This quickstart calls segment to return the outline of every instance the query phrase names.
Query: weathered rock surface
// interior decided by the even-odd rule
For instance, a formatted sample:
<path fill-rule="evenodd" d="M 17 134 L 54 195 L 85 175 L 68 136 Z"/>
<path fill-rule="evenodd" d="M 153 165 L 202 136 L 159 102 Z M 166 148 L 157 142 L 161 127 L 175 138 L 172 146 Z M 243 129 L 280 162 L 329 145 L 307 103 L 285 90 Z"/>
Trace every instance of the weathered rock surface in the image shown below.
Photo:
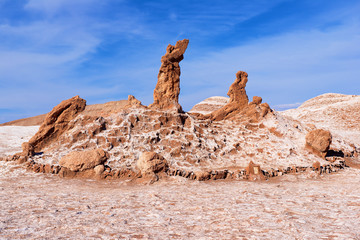
<path fill-rule="evenodd" d="M 131 107 L 132 106 L 141 106 L 141 101 L 140 101 L 137 99 L 132 95 L 128 95 L 128 103 L 127 105 Z"/>
<path fill-rule="evenodd" d="M 184 59 L 183 55 L 188 47 L 189 40 L 187 39 L 177 41 L 175 47 L 169 44 L 167 48 L 166 53 L 161 59 L 162 64 L 158 76 L 158 81 L 156 87 L 154 91 L 154 103 L 150 106 L 162 109 L 169 109 L 174 107 L 180 111 L 182 111 L 180 104 L 178 102 L 178 98 L 180 91 L 180 69 L 179 62 Z"/>
<path fill-rule="evenodd" d="M 218 121 L 226 119 L 231 119 L 239 117 L 244 117 L 248 118 L 252 121 L 257 121 L 264 116 L 271 110 L 268 104 L 266 103 L 261 104 L 262 100 L 261 97 L 255 96 L 250 104 L 246 92 L 245 88 L 248 81 L 248 74 L 242 71 L 236 72 L 236 78 L 233 84 L 231 85 L 227 94 L 230 98 L 229 103 L 217 110 L 206 116 L 213 120 Z"/>
<path fill-rule="evenodd" d="M 78 152 L 77 151 L 73 152 L 71 152 L 65 156 L 59 161 L 59 165 L 68 169 L 74 172 L 82 171 L 90 169 L 92 169 L 97 166 L 102 164 L 109 158 L 109 154 L 105 151 L 102 149 L 97 149 L 93 150 L 90 150 Z"/>
<path fill-rule="evenodd" d="M 158 174 L 157 173 L 166 171 L 168 168 L 168 164 L 166 160 L 162 156 L 157 153 L 153 152 L 143 152 L 137 162 L 137 166 L 140 170 L 143 176 L 149 175 Z"/>
<path fill-rule="evenodd" d="M 291 109 L 281 112 L 283 115 L 291 117 L 303 123 L 313 124 L 318 128 L 327 129 L 331 131 L 333 138 L 333 143 L 332 147 L 336 147 L 337 139 L 345 139 L 360 148 L 360 95 L 348 95 L 332 93 L 326 93 L 328 94 L 323 94 L 308 100 L 296 109 Z"/>
<path fill-rule="evenodd" d="M 205 115 L 209 114 L 221 108 L 226 105 L 229 101 L 229 97 L 213 96 L 202 101 L 193 106 L 189 113 L 199 113 Z"/>
<path fill-rule="evenodd" d="M 77 116 L 76 115 L 84 110 L 86 105 L 86 101 L 78 96 L 63 101 L 58 105 L 52 109 L 52 111 L 47 114 L 46 117 L 39 130 L 28 142 L 29 146 L 26 146 L 23 150 L 33 149 L 35 151 L 41 151 L 44 147 L 57 140 L 58 137 L 69 129 L 68 123 Z M 24 152 L 22 153 L 27 155 L 29 154 Z"/>
<path fill-rule="evenodd" d="M 332 140 L 332 136 L 330 132 L 326 130 L 320 129 L 315 129 L 317 130 L 310 131 L 306 136 L 306 147 L 310 149 L 316 154 L 322 157 L 326 157 L 325 156 L 330 147 Z"/>

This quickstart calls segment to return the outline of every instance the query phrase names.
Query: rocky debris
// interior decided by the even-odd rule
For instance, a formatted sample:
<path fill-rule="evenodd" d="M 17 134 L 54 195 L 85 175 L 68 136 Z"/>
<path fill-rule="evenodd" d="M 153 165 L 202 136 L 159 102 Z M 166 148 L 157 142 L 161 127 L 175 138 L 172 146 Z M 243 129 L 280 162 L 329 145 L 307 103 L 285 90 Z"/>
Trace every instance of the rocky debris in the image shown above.
<path fill-rule="evenodd" d="M 326 130 L 321 129 L 317 129 L 309 132 L 306 136 L 306 148 L 313 152 L 315 154 L 323 158 L 325 158 L 326 154 L 330 147 L 332 140 L 332 136 L 330 132 Z"/>
<path fill-rule="evenodd" d="M 63 167 L 65 167 L 71 171 L 75 172 L 82 171 L 95 168 L 95 167 L 104 163 L 109 158 L 109 154 L 105 151 L 102 149 L 96 149 L 94 150 L 90 150 L 78 152 L 71 152 L 65 156 L 59 161 L 59 165 Z"/>
<path fill-rule="evenodd" d="M 26 146 L 24 144 L 24 151 L 35 151 L 39 152 L 46 146 L 56 141 L 58 137 L 69 129 L 68 123 L 76 117 L 76 115 L 84 110 L 86 105 L 86 101 L 78 96 L 73 97 L 73 98 L 63 101 L 58 105 L 53 108 L 52 111 L 47 114 L 44 121 L 40 127 L 39 131 L 31 138 Z M 23 155 L 27 155 L 32 154 L 31 152 L 23 152 Z"/>
<path fill-rule="evenodd" d="M 246 92 L 245 88 L 248 81 L 248 73 L 241 71 L 236 72 L 236 78 L 233 84 L 231 85 L 227 94 L 230 98 L 229 103 L 217 110 L 206 116 L 212 120 L 218 121 L 226 119 L 243 118 L 247 118 L 251 121 L 257 121 L 265 116 L 271 109 L 267 103 L 261 103 L 262 101 L 261 97 L 255 96 L 250 104 Z"/>
<path fill-rule="evenodd" d="M 179 112 L 183 110 L 178 102 L 178 98 L 180 91 L 180 69 L 179 62 L 184 59 L 183 55 L 188 47 L 189 40 L 187 39 L 177 41 L 175 47 L 169 44 L 166 50 L 166 53 L 161 59 L 162 64 L 159 71 L 158 77 L 158 81 L 154 91 L 154 103 L 149 107 L 153 107 L 161 109 L 170 109 L 175 107 Z"/>
<path fill-rule="evenodd" d="M 162 156 L 157 153 L 153 152 L 146 152 L 142 153 L 137 162 L 137 166 L 141 172 L 142 176 L 152 176 L 158 174 L 158 173 L 167 171 L 168 167 L 168 164 L 166 160 Z"/>

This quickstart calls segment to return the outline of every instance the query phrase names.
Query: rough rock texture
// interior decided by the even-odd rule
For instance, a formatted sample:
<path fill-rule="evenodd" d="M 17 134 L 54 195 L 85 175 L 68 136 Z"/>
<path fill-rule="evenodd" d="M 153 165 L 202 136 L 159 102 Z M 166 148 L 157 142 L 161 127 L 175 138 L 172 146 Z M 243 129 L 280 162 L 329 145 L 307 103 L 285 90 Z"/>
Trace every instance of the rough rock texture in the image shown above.
<path fill-rule="evenodd" d="M 65 167 L 74 172 L 82 171 L 86 170 L 91 169 L 99 165 L 104 163 L 109 157 L 108 153 L 102 149 L 96 149 L 94 150 L 90 150 L 78 152 L 77 151 L 73 152 L 71 152 L 62 158 L 59 163 L 60 166 Z"/>
<path fill-rule="evenodd" d="M 158 84 L 154 92 L 154 103 L 151 108 L 141 106 L 139 101 L 130 95 L 128 101 L 116 104 L 115 111 L 103 112 L 99 114 L 95 111 L 90 116 L 86 110 L 78 114 L 74 113 L 70 119 L 61 129 L 65 131 L 48 141 L 48 136 L 44 137 L 45 141 L 40 141 L 39 145 L 46 145 L 40 149 L 45 153 L 27 157 L 28 166 L 37 172 L 43 172 L 44 166 L 49 165 L 63 176 L 85 175 L 86 171 L 96 174 L 93 169 L 80 172 L 74 172 L 65 167 L 59 166 L 59 160 L 71 152 L 89 150 L 101 148 L 109 153 L 106 166 L 97 168 L 96 172 L 102 178 L 108 178 L 125 176 L 130 177 L 138 177 L 140 167 L 144 176 L 148 174 L 153 176 L 160 170 L 169 165 L 168 176 L 182 176 L 193 179 L 224 179 L 235 174 L 240 175 L 251 160 L 260 165 L 266 176 L 266 171 L 274 176 L 278 176 L 274 169 L 299 169 L 309 165 L 318 160 L 322 166 L 326 164 L 324 160 L 308 152 L 304 147 L 306 133 L 312 129 L 292 119 L 283 116 L 271 110 L 268 104 L 262 102 L 261 97 L 254 97 L 250 104 L 245 91 L 247 79 L 247 73 L 239 71 L 236 75 L 236 80 L 231 86 L 229 91 L 230 101 L 223 107 L 208 115 L 183 113 L 177 105 L 178 98 L 180 69 L 179 64 L 189 41 L 185 40 L 178 42 L 175 47 L 169 45 L 167 54 L 161 59 L 163 63 L 160 70 Z M 339 142 L 339 149 L 349 149 L 349 145 L 345 142 Z M 56 130 L 56 124 L 62 115 L 59 113 L 54 124 Z M 30 151 L 32 147 L 24 145 L 24 149 Z M 174 106 L 178 111 L 172 111 Z"/>
<path fill-rule="evenodd" d="M 169 44 L 167 48 L 166 53 L 161 59 L 162 64 L 158 76 L 158 81 L 156 87 L 154 91 L 154 103 L 150 106 L 162 109 L 168 109 L 174 107 L 180 111 L 181 111 L 181 107 L 178 102 L 178 98 L 180 91 L 180 69 L 179 62 L 183 59 L 183 55 L 188 47 L 189 40 L 187 39 L 177 41 L 175 47 Z"/>
<path fill-rule="evenodd" d="M 330 132 L 325 130 L 319 129 L 315 129 L 317 130 L 310 131 L 306 136 L 306 147 L 311 149 L 314 153 L 322 157 L 326 157 L 325 156 L 330 147 L 332 140 L 332 136 Z"/>
<path fill-rule="evenodd" d="M 344 139 L 352 143 L 360 149 L 360 95 L 348 95 L 331 93 L 327 93 L 308 100 L 296 109 L 287 110 L 281 113 L 286 116 L 291 117 L 303 123 L 311 124 L 315 124 L 317 128 L 321 128 L 330 130 L 333 136 L 333 144 Z"/>
<path fill-rule="evenodd" d="M 166 171 L 168 168 L 168 164 L 166 160 L 160 155 L 154 152 L 144 152 L 142 154 L 137 162 L 137 166 L 140 170 L 143 176 L 144 175 L 151 175 Z"/>
<path fill-rule="evenodd" d="M 230 98 L 229 103 L 217 110 L 206 116 L 213 120 L 218 121 L 226 119 L 231 119 L 240 117 L 244 117 L 248 118 L 252 121 L 257 121 L 264 116 L 271 110 L 268 104 L 266 103 L 261 104 L 262 100 L 260 97 L 254 97 L 252 102 L 249 104 L 247 95 L 245 89 L 246 85 L 248 81 L 248 74 L 242 71 L 236 72 L 236 78 L 233 84 L 231 85 L 227 94 Z"/>
<path fill-rule="evenodd" d="M 131 106 L 141 106 L 141 101 L 140 101 L 137 99 L 132 95 L 128 95 L 128 104 L 126 105 Z"/>
<path fill-rule="evenodd" d="M 57 140 L 59 136 L 69 129 L 68 123 L 75 118 L 78 113 L 83 111 L 86 105 L 86 101 L 78 96 L 73 97 L 73 98 L 63 101 L 58 105 L 52 109 L 52 111 L 47 114 L 46 117 L 39 130 L 28 142 L 31 147 L 27 146 L 22 150 L 26 151 L 28 149 L 32 149 L 35 151 L 41 151 L 44 147 Z M 22 153 L 28 155 L 28 153 L 24 152 Z"/>

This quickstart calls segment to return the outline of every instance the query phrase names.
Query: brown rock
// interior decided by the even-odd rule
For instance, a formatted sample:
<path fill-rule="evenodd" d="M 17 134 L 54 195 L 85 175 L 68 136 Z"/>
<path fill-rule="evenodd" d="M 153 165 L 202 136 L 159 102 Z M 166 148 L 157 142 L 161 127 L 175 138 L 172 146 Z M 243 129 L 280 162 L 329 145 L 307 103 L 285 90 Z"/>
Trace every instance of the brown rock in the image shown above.
<path fill-rule="evenodd" d="M 169 44 L 167 48 L 166 53 L 161 59 L 162 64 L 159 71 L 158 77 L 158 81 L 154 91 L 154 103 L 149 106 L 164 109 L 169 109 L 175 107 L 178 111 L 182 111 L 181 107 L 178 102 L 178 98 L 180 91 L 180 69 L 179 62 L 183 59 L 183 55 L 187 48 L 189 41 L 188 39 L 177 41 L 175 47 Z"/>
<path fill-rule="evenodd" d="M 132 95 L 128 95 L 128 104 L 126 105 L 131 106 L 140 106 L 142 105 L 141 102 Z"/>
<path fill-rule="evenodd" d="M 257 96 L 254 96 L 253 99 L 254 100 L 250 103 L 253 104 L 257 105 L 261 104 L 262 100 L 262 98 Z"/>
<path fill-rule="evenodd" d="M 168 165 L 166 160 L 160 155 L 154 152 L 144 152 L 142 154 L 137 162 L 137 166 L 140 170 L 143 176 L 144 175 L 151 175 L 166 171 L 168 169 Z"/>
<path fill-rule="evenodd" d="M 315 154 L 323 158 L 324 158 L 326 154 L 330 147 L 332 140 L 332 136 L 330 132 L 326 130 L 321 129 L 317 129 L 309 132 L 306 136 L 306 148 Z"/>
<path fill-rule="evenodd" d="M 313 166 L 314 170 L 319 171 L 321 166 L 320 163 L 321 162 L 315 161 L 317 162 L 313 163 Z"/>
<path fill-rule="evenodd" d="M 209 116 L 212 120 L 217 120 L 215 121 L 223 120 L 227 118 L 232 115 L 236 114 L 248 106 L 248 98 L 245 89 L 246 84 L 248 80 L 248 78 L 247 80 L 248 75 L 246 72 L 240 71 L 236 73 L 236 78 L 233 84 L 231 85 L 227 94 L 230 98 L 229 103 L 226 104 L 226 105 L 219 109 L 211 113 Z"/>
<path fill-rule="evenodd" d="M 230 87 L 228 92 L 227 94 L 230 98 L 229 104 L 234 103 L 235 103 L 241 107 L 242 106 L 246 106 L 248 103 L 248 96 L 247 96 L 245 88 L 248 81 L 248 75 L 247 73 L 242 71 L 238 71 L 236 74 L 236 78 L 234 82 Z"/>
<path fill-rule="evenodd" d="M 99 165 L 95 167 L 94 170 L 96 175 L 101 175 L 105 170 L 105 169 L 104 165 Z"/>
<path fill-rule="evenodd" d="M 248 167 L 246 169 L 246 175 L 248 175 L 250 181 L 251 180 L 261 180 L 265 179 L 265 176 L 263 175 L 261 170 L 260 165 L 256 164 L 255 164 L 251 161 L 250 160 Z"/>
<path fill-rule="evenodd" d="M 88 169 L 92 169 L 98 165 L 102 164 L 109 158 L 109 154 L 108 153 L 101 149 L 96 149 L 94 150 L 90 150 L 79 152 L 71 152 L 65 156 L 60 160 L 59 165 L 68 169 L 75 172 L 79 171 L 83 171 Z"/>
<path fill-rule="evenodd" d="M 46 117 L 39 130 L 29 141 L 27 146 L 25 146 L 24 150 L 32 149 L 32 147 L 34 151 L 39 151 L 51 143 L 57 140 L 58 137 L 68 129 L 68 123 L 80 112 L 84 110 L 86 105 L 86 101 L 78 96 L 76 96 L 70 99 L 62 101 L 60 104 L 53 108 L 53 110 L 46 115 Z"/>
<path fill-rule="evenodd" d="M 22 148 L 23 152 L 21 154 L 24 156 L 33 156 L 34 154 L 34 146 L 28 142 L 24 142 L 23 144 L 22 142 Z"/>

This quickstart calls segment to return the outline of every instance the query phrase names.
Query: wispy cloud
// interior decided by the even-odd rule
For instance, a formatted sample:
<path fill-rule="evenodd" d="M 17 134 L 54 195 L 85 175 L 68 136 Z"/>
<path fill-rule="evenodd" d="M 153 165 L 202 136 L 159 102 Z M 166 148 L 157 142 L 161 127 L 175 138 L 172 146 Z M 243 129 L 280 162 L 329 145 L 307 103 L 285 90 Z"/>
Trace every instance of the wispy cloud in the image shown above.
<path fill-rule="evenodd" d="M 229 85 L 235 80 L 235 73 L 240 70 L 246 71 L 250 74 L 247 90 L 250 96 L 259 95 L 272 104 L 276 105 L 286 102 L 301 102 L 322 93 L 339 91 L 350 94 L 360 94 L 360 88 L 357 83 L 360 69 L 356 66 L 360 66 L 360 30 L 358 22 L 350 22 L 325 31 L 315 30 L 290 32 L 276 36 L 261 38 L 238 47 L 229 48 L 222 51 L 203 55 L 196 59 L 183 63 L 182 83 L 184 87 L 182 94 L 183 99 L 187 98 L 195 89 L 199 92 L 199 96 L 203 96 L 206 91 L 214 92 L 214 95 L 226 95 Z M 193 104 L 203 99 L 195 98 Z"/>
<path fill-rule="evenodd" d="M 2 113 L 0 121 L 9 120 L 20 112 L 27 116 L 45 112 L 63 99 L 78 95 L 93 103 L 126 98 L 129 93 L 134 95 L 146 104 L 151 102 L 161 58 L 167 45 L 185 37 L 190 38 L 190 45 L 181 64 L 181 103 L 187 111 L 195 104 L 207 97 L 215 95 L 225 95 L 238 70 L 246 70 L 249 74 L 249 83 L 247 89 L 249 96 L 258 95 L 274 106 L 285 103 L 301 102 L 321 93 L 337 90 L 346 93 L 359 94 L 357 79 L 353 76 L 359 76 L 359 20 L 357 12 L 359 6 L 346 7 L 341 11 L 336 7 L 322 15 L 312 16 L 312 21 L 300 29 L 291 25 L 282 29 L 278 25 L 287 25 L 287 18 L 277 17 L 276 21 L 270 21 L 279 6 L 307 4 L 285 0 L 267 1 L 263 0 L 249 1 L 242 0 L 238 1 L 189 1 L 176 2 L 162 0 L 150 1 L 106 0 L 102 1 L 88 0 L 28 0 L 16 4 L 17 9 L 5 9 L 12 0 L 0 0 L 0 38 L 2 42 L 0 49 L 0 109 L 13 109 Z M 300 18 L 299 23 L 307 22 Z"/>

